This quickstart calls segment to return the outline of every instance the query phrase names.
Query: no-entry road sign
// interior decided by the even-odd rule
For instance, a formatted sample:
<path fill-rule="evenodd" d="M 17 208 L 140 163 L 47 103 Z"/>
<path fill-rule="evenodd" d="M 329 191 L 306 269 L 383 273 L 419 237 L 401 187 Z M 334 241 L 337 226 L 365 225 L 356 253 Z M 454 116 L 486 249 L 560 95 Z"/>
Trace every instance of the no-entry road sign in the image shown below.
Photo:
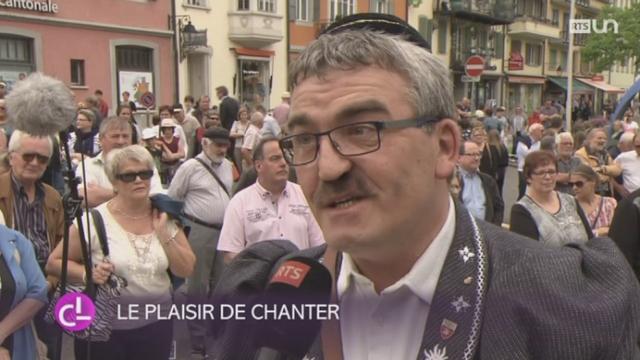
<path fill-rule="evenodd" d="M 483 72 L 485 63 L 483 58 L 481 56 L 473 55 L 468 58 L 465 64 L 465 74 L 471 77 L 476 77 L 480 76 Z"/>

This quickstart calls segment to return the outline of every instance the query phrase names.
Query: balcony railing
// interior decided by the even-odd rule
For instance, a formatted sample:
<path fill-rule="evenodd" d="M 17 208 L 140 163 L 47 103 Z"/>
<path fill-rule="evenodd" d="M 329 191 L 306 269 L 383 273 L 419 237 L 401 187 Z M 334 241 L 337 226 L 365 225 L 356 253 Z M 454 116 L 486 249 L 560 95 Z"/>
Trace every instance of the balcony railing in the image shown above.
<path fill-rule="evenodd" d="M 448 14 L 457 17 L 469 20 L 493 25 L 508 24 L 514 21 L 514 9 L 512 1 L 502 0 L 451 0 L 447 1 L 438 2 L 438 11 L 446 15 Z"/>
<path fill-rule="evenodd" d="M 184 32 L 182 35 L 183 42 L 182 44 L 183 48 L 196 47 L 203 46 L 207 47 L 207 30 L 206 29 L 202 30 L 197 30 L 194 32 Z"/>
<path fill-rule="evenodd" d="M 573 39 L 574 37 L 574 46 L 584 46 L 589 36 L 589 34 L 574 34 Z M 560 33 L 560 39 L 561 37 L 563 43 L 568 44 L 569 38 L 570 33 L 566 30 L 562 30 Z"/>

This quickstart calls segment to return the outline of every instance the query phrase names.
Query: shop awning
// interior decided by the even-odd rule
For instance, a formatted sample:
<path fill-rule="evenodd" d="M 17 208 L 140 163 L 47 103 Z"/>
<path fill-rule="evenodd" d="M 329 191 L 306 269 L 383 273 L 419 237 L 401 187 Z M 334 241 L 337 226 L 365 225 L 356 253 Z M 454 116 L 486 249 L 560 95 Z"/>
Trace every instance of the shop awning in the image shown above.
<path fill-rule="evenodd" d="M 601 90 L 608 93 L 623 93 L 624 91 L 623 89 L 610 85 L 603 81 L 594 81 L 590 79 L 582 78 L 580 78 L 576 79 L 590 86 Z"/>
<path fill-rule="evenodd" d="M 241 56 L 262 57 L 268 58 L 274 56 L 276 51 L 247 48 L 231 48 L 236 54 L 237 55 Z"/>
<path fill-rule="evenodd" d="M 538 77 L 518 76 L 508 76 L 508 81 L 509 83 L 530 84 L 539 84 L 541 85 L 545 83 L 546 79 L 543 77 Z"/>
<path fill-rule="evenodd" d="M 573 81 L 572 92 L 575 94 L 585 94 L 594 92 L 593 88 L 590 87 L 581 82 L 577 81 L 574 77 Z M 553 77 L 549 76 L 547 79 L 560 87 L 566 92 L 567 88 L 567 77 Z"/>

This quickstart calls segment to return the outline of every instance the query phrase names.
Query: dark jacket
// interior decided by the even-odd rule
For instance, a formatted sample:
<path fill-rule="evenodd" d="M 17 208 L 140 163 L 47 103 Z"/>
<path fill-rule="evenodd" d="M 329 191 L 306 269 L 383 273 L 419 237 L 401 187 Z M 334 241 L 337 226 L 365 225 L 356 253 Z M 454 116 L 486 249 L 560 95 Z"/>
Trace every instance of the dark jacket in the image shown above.
<path fill-rule="evenodd" d="M 640 280 L 640 189 L 638 189 L 630 194 L 630 195 L 618 203 L 609 230 L 608 236 L 616 243 L 635 271 L 638 280 Z"/>
<path fill-rule="evenodd" d="M 219 113 L 220 119 L 222 126 L 228 130 L 230 130 L 234 122 L 237 118 L 239 110 L 239 104 L 237 100 L 226 95 L 221 101 L 219 107 Z"/>
<path fill-rule="evenodd" d="M 497 180 L 498 162 L 499 159 L 494 156 L 497 151 L 495 149 L 491 149 L 495 147 L 494 146 L 487 143 L 484 147 L 482 152 L 482 156 L 480 162 L 479 170 L 484 173 L 490 176 Z"/>
<path fill-rule="evenodd" d="M 504 203 L 499 191 L 495 180 L 490 176 L 482 172 L 477 172 L 481 180 L 485 196 L 485 221 L 492 223 L 498 226 L 501 226 L 503 220 L 504 210 Z M 464 188 L 464 180 L 461 176 L 460 183 L 460 189 L 459 198 L 462 203 L 462 195 Z"/>
<path fill-rule="evenodd" d="M 560 247 L 548 247 L 485 222 L 473 219 L 467 210 L 458 203 L 456 207 L 455 233 L 436 287 L 426 324 L 406 324 L 423 331 L 423 343 L 417 351 L 419 360 L 438 346 L 440 353 L 445 347 L 447 359 L 506 360 L 553 359 L 574 360 L 616 360 L 639 359 L 638 338 L 640 330 L 640 288 L 631 269 L 616 246 L 608 238 L 596 238 L 586 244 Z M 226 269 L 215 291 L 218 300 L 247 298 L 261 293 L 269 279 L 282 262 L 293 256 L 305 256 L 320 259 L 324 252 L 324 246 L 291 253 L 293 245 L 285 246 L 265 240 L 242 251 Z M 250 321 L 233 321 L 225 324 L 218 335 L 219 343 L 217 359 L 253 359 L 257 349 L 251 345 L 260 334 L 257 326 L 249 326 Z M 319 336 L 309 350 L 308 358 L 323 359 Z M 443 332 L 444 319 L 455 325 L 455 334 L 449 337 Z M 452 301 L 463 298 L 469 305 L 457 312 Z M 392 332 L 386 341 L 395 341 Z M 220 326 L 217 319 L 211 323 Z"/>

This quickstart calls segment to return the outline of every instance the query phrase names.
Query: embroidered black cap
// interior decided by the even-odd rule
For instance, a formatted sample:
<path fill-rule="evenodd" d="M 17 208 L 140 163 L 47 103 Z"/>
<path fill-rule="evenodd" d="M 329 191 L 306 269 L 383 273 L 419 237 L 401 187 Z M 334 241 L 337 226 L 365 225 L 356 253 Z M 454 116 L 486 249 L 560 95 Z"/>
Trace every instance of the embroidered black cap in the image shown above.
<path fill-rule="evenodd" d="M 335 34 L 346 30 L 365 29 L 377 31 L 397 35 L 404 35 L 407 40 L 431 52 L 431 47 L 428 41 L 414 28 L 402 19 L 392 15 L 376 13 L 360 13 L 346 16 L 336 21 L 326 28 L 320 35 L 327 34 Z"/>

